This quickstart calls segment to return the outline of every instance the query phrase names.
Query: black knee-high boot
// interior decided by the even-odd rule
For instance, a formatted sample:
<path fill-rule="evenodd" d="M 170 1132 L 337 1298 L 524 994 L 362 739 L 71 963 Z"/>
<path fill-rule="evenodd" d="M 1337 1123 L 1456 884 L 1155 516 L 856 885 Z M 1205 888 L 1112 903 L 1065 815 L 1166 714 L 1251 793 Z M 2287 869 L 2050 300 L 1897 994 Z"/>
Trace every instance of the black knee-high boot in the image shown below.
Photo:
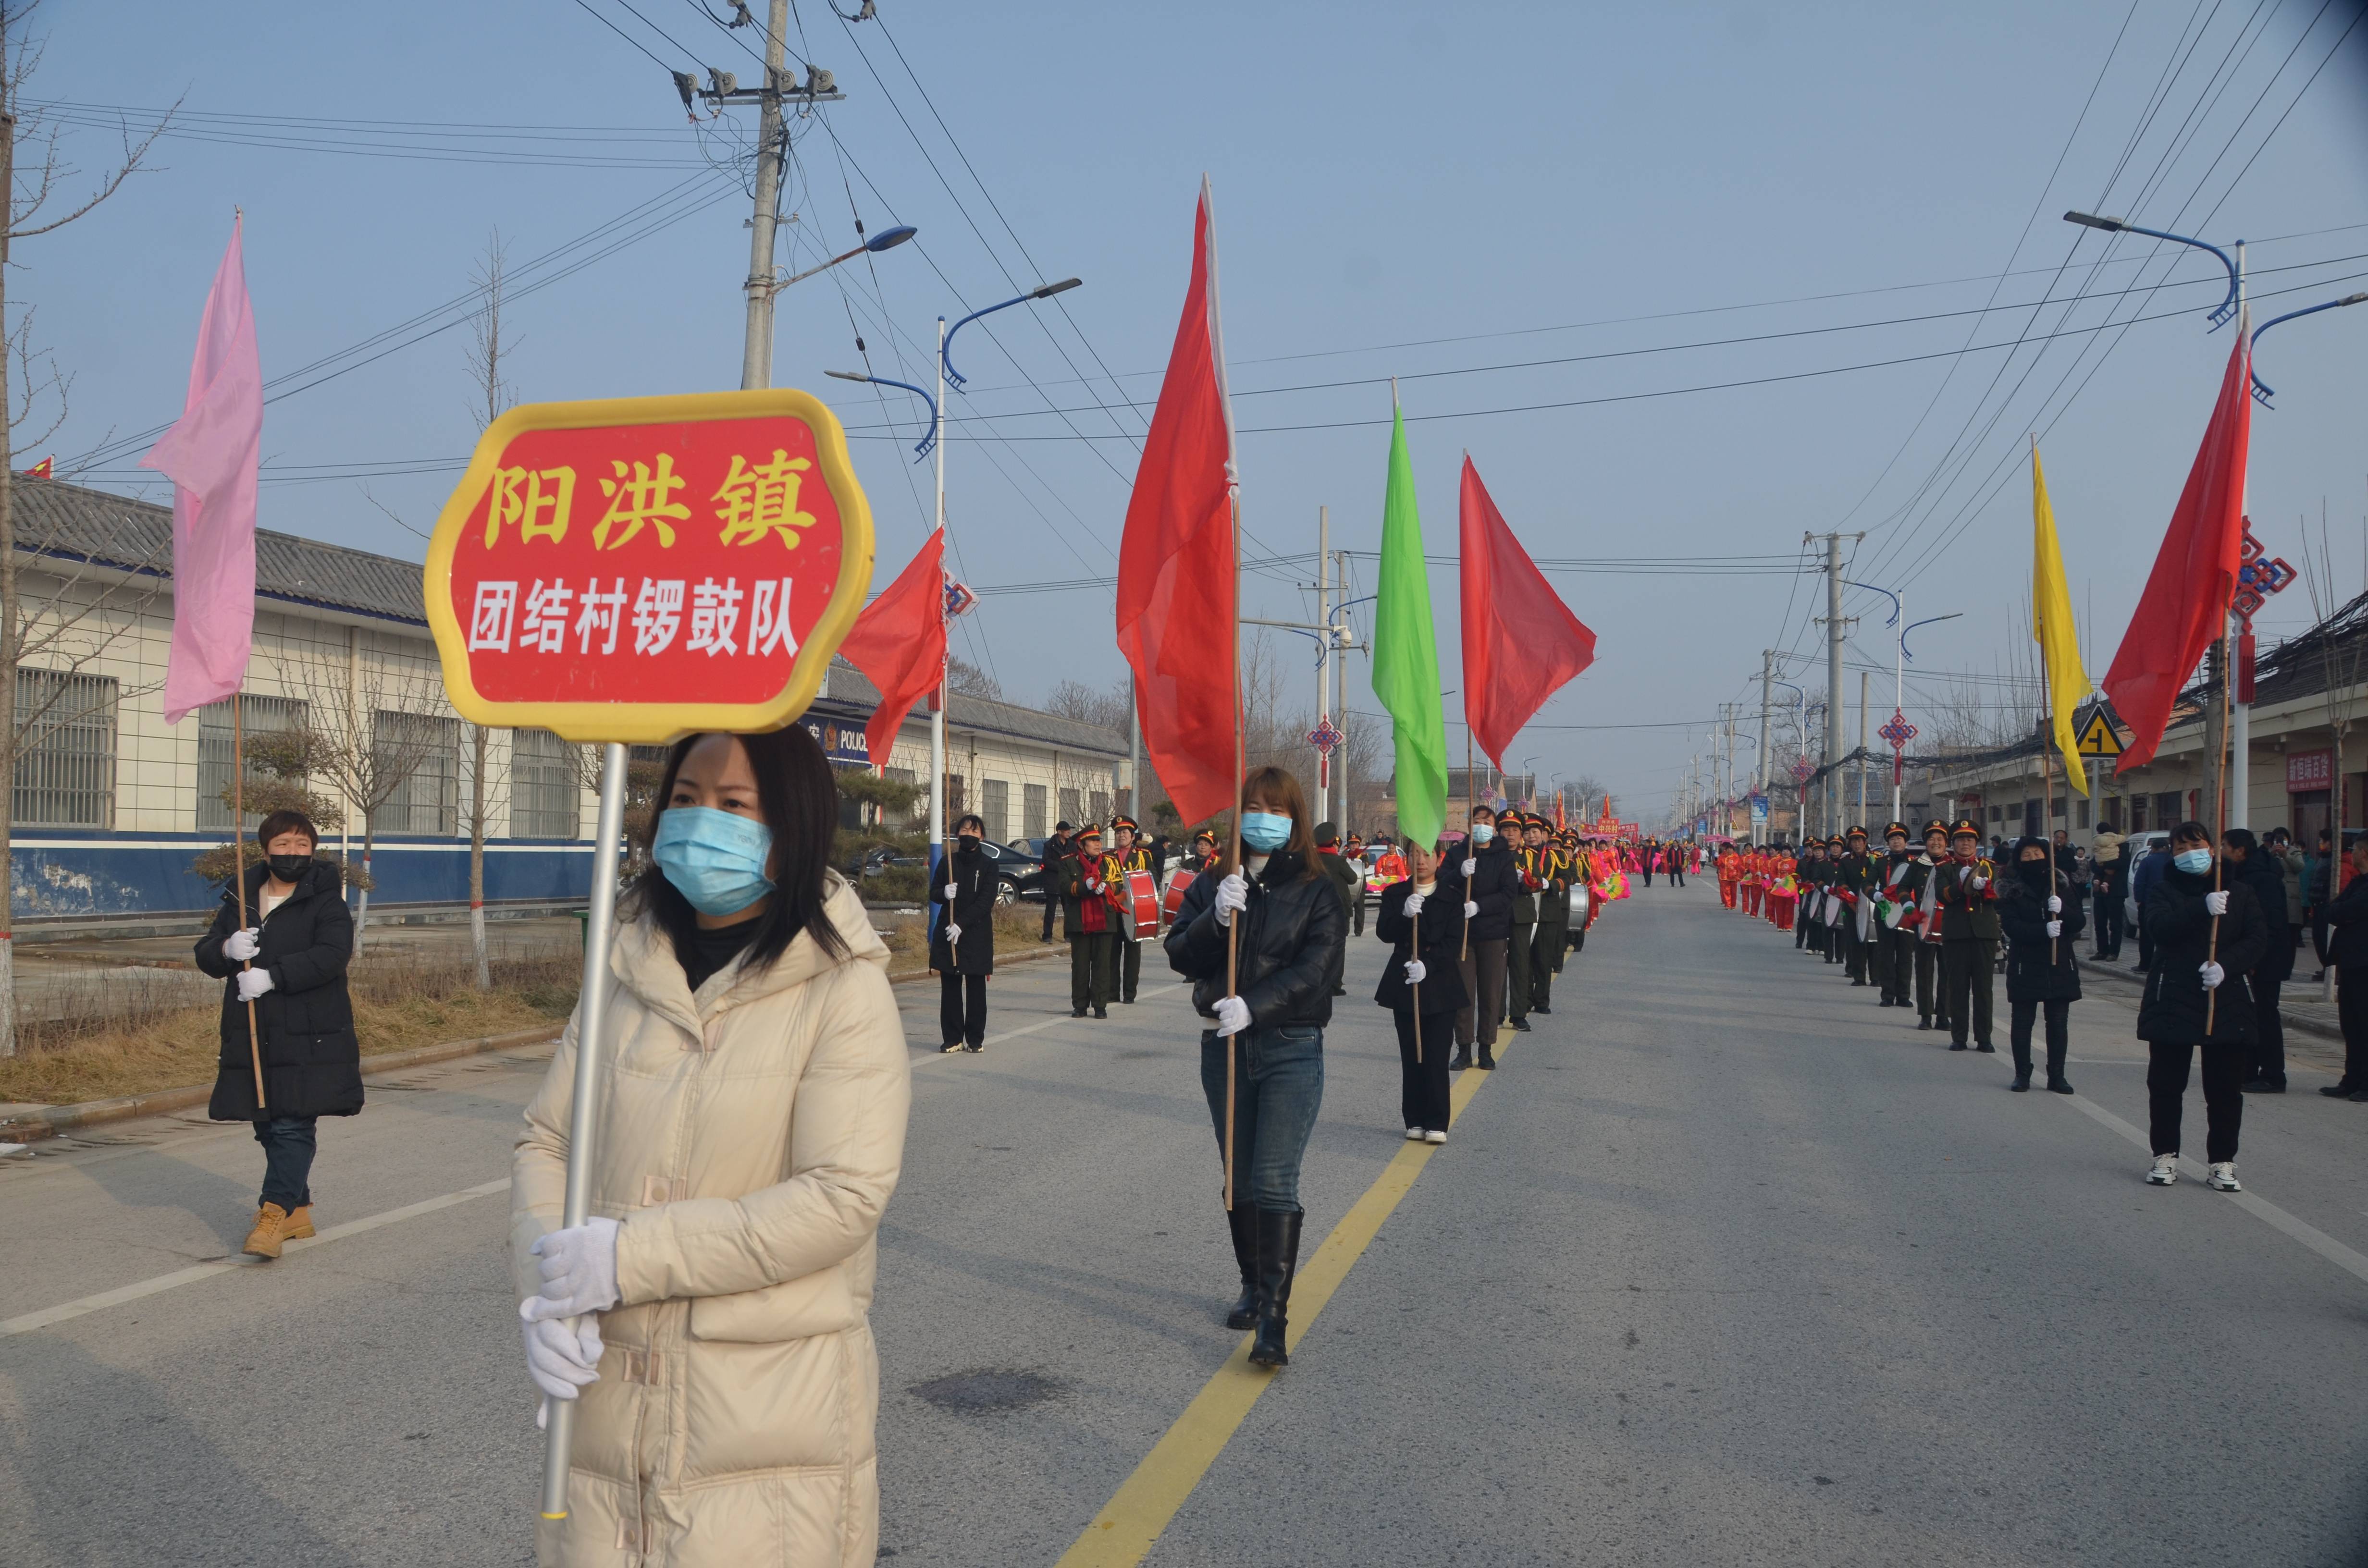
<path fill-rule="evenodd" d="M 1244 1331 L 1256 1326 L 1258 1320 L 1258 1221 L 1259 1210 L 1247 1199 L 1237 1197 L 1235 1208 L 1226 1214 L 1241 1279 L 1241 1293 L 1225 1316 L 1226 1328 Z"/>
<path fill-rule="evenodd" d="M 1297 1260 L 1303 1217 L 1300 1211 L 1279 1212 L 1257 1210 L 1258 1316 L 1256 1339 L 1248 1358 L 1253 1365 L 1276 1369 L 1289 1364 L 1286 1349 L 1287 1309 Z"/>

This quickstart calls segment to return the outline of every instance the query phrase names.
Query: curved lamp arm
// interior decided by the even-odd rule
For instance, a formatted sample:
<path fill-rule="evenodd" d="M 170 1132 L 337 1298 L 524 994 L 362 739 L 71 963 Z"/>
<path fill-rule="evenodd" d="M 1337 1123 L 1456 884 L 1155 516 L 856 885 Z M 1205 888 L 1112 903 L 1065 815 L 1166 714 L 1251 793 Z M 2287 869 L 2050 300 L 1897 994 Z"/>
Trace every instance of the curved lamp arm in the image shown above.
<path fill-rule="evenodd" d="M 1883 594 L 1892 601 L 1892 614 L 1885 623 L 1887 627 L 1896 625 L 1902 611 L 1901 597 L 1890 590 L 1872 585 L 1844 580 L 1844 586 L 1860 588 Z"/>
<path fill-rule="evenodd" d="M 1907 650 L 1906 641 L 1907 633 L 1923 625 L 1961 618 L 1964 612 L 1952 612 L 1947 615 L 1930 618 L 1909 625 L 1902 630 L 1899 635 L 1903 658 L 1907 662 L 1913 662 L 1913 654 Z"/>
<path fill-rule="evenodd" d="M 2220 260 L 2227 271 L 2229 285 L 2227 296 L 2208 315 L 2214 328 L 2224 324 L 2236 313 L 2239 289 L 2237 264 L 2223 248 L 2194 238 L 2132 224 L 2123 220 L 2068 210 L 2063 215 L 2066 222 L 2108 233 L 2132 233 L 2180 244 L 2209 252 Z"/>
<path fill-rule="evenodd" d="M 925 458 L 937 444 L 940 430 L 939 412 L 933 397 L 926 389 L 905 381 L 867 374 L 832 370 L 826 370 L 825 375 L 851 381 L 897 387 L 922 398 L 930 410 L 930 425 L 928 433 L 915 448 L 916 454 Z"/>
<path fill-rule="evenodd" d="M 1022 303 L 1046 299 L 1081 285 L 1082 278 L 1073 278 L 1043 286 L 1026 293 L 972 312 L 957 321 L 948 329 L 944 342 L 940 345 L 940 355 L 946 377 L 958 392 L 963 390 L 964 378 L 951 367 L 947 352 L 955 335 L 961 327 L 983 316 Z"/>
<path fill-rule="evenodd" d="M 2271 328 L 2282 323 L 2331 309 L 2340 308 L 2368 301 L 2368 292 L 2356 292 L 2351 295 L 2286 313 L 2271 319 L 2254 330 L 2251 342 L 2257 347 L 2260 337 Z M 2254 372 L 2251 381 L 2253 396 L 2265 406 L 2271 406 L 2272 390 Z M 2248 350 L 2248 358 L 2249 366 L 2253 354 Z"/>

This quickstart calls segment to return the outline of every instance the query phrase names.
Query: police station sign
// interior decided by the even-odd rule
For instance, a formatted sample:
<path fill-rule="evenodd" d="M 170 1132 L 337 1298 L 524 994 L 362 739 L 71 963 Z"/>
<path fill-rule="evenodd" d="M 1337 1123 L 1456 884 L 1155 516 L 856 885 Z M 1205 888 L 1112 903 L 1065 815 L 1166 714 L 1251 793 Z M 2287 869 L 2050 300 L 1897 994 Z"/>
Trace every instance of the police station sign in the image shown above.
<path fill-rule="evenodd" d="M 778 728 L 804 711 L 868 591 L 872 565 L 871 521 L 837 419 L 818 400 L 791 389 L 518 406 L 491 425 L 438 522 L 425 570 L 426 602 L 455 710 L 480 725 L 545 727 L 574 742 L 660 743 L 700 730 L 756 731 Z"/>

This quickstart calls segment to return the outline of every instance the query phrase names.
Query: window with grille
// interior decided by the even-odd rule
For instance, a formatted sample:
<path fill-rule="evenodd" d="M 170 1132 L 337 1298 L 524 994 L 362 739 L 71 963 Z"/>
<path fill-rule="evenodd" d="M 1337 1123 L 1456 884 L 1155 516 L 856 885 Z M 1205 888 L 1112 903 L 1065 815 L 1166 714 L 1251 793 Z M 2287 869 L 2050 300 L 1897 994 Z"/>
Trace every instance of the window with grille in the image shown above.
<path fill-rule="evenodd" d="M 949 774 L 945 787 L 947 819 L 950 824 L 969 809 L 966 800 L 965 776 L 958 774 Z"/>
<path fill-rule="evenodd" d="M 990 778 L 983 781 L 981 815 L 984 821 L 985 835 L 989 840 L 1000 844 L 1008 841 L 1009 835 L 1008 784 L 1007 780 Z"/>
<path fill-rule="evenodd" d="M 549 731 L 520 728 L 511 734 L 511 832 L 514 836 L 574 839 L 580 831 L 580 791 L 573 746 Z"/>
<path fill-rule="evenodd" d="M 1083 810 L 1080 790 L 1071 788 L 1061 788 L 1058 793 L 1060 820 L 1067 822 L 1073 827 L 1079 826 Z"/>
<path fill-rule="evenodd" d="M 23 825 L 112 827 L 116 762 L 118 682 L 112 676 L 20 667 L 17 674 L 16 713 L 20 732 L 12 783 L 14 822 Z"/>
<path fill-rule="evenodd" d="M 374 715 L 374 740 L 381 767 L 404 773 L 374 815 L 377 832 L 450 835 L 458 832 L 460 722 L 450 718 L 381 710 Z"/>
<path fill-rule="evenodd" d="M 1108 791 L 1095 790 L 1089 797 L 1091 821 L 1106 824 L 1110 816 L 1111 797 Z"/>
<path fill-rule="evenodd" d="M 232 785 L 234 735 L 231 703 L 226 699 L 199 709 L 197 827 L 200 830 L 226 830 L 232 826 L 232 811 L 226 798 Z M 241 696 L 239 722 L 245 737 L 302 730 L 307 722 L 307 707 L 302 701 L 281 698 Z M 249 763 L 245 774 L 248 790 L 270 778 Z M 263 813 L 249 809 L 244 826 L 250 829 L 259 826 Z"/>
<path fill-rule="evenodd" d="M 1030 840 L 1040 839 L 1049 835 L 1047 787 L 1040 784 L 1024 784 L 1022 836 Z"/>

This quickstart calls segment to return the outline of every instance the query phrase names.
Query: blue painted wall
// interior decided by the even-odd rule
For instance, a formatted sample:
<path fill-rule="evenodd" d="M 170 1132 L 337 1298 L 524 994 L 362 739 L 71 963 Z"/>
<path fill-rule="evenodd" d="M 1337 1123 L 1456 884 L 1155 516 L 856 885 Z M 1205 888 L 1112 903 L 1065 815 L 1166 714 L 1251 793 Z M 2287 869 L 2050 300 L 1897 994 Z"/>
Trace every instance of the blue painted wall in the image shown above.
<path fill-rule="evenodd" d="M 223 842 L 220 835 L 138 833 L 78 833 L 72 830 L 35 830 L 13 840 L 12 923 L 53 918 L 211 912 L 220 903 L 222 889 L 189 871 L 196 856 Z M 487 902 L 582 899 L 588 896 L 593 847 L 587 843 L 541 840 L 494 840 L 487 843 L 485 875 Z M 378 841 L 372 858 L 373 903 L 463 903 L 468 900 L 469 846 L 445 838 L 395 837 Z"/>

